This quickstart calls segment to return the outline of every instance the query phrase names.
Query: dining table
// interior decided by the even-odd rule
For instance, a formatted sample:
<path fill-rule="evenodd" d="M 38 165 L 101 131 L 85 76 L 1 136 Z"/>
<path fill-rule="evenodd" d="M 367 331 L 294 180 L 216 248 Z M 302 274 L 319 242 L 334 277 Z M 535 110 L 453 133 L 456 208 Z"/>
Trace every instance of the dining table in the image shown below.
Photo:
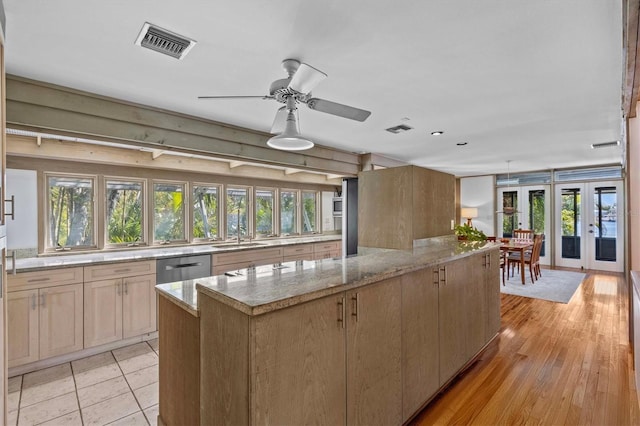
<path fill-rule="evenodd" d="M 525 283 L 525 252 L 528 250 L 532 250 L 533 246 L 533 240 L 525 239 L 515 239 L 514 238 L 507 240 L 502 238 L 500 248 L 504 252 L 516 252 L 520 253 L 520 269 L 521 279 L 523 286 Z M 508 269 L 508 264 L 504 266 Z M 509 271 L 507 270 L 507 276 Z"/>

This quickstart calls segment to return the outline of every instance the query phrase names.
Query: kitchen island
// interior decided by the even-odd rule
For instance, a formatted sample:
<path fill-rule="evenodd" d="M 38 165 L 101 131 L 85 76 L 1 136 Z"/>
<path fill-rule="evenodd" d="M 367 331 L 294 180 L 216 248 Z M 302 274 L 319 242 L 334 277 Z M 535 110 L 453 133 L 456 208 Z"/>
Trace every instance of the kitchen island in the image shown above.
<path fill-rule="evenodd" d="M 408 250 L 369 249 L 357 257 L 291 262 L 240 270 L 213 277 L 159 285 L 160 387 L 160 421 L 164 424 L 402 424 L 410 419 L 476 357 L 496 335 L 500 326 L 499 307 L 499 245 L 491 243 L 468 243 L 442 238 L 429 240 L 424 246 Z"/>

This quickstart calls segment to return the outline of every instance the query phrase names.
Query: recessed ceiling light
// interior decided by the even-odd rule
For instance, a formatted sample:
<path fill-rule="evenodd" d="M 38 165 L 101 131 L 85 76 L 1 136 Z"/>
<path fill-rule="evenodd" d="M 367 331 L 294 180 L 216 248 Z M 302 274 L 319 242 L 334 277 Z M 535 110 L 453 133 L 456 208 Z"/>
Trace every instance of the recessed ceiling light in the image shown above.
<path fill-rule="evenodd" d="M 444 131 L 434 131 L 430 133 L 432 134 L 430 135 L 437 136 L 444 134 Z"/>
<path fill-rule="evenodd" d="M 468 144 L 468 142 L 460 142 L 455 145 L 459 146 L 464 146 Z"/>

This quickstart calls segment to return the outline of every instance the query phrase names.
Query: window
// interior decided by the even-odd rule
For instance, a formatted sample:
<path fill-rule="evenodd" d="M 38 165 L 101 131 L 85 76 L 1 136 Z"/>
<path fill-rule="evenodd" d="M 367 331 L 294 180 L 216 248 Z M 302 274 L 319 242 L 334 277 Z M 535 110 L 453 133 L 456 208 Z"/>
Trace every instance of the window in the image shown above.
<path fill-rule="evenodd" d="M 286 190 L 282 190 L 280 193 L 280 234 L 283 236 L 295 234 L 299 233 L 298 229 L 297 218 L 298 191 Z"/>
<path fill-rule="evenodd" d="M 71 177 L 46 175 L 48 200 L 48 234 L 47 248 L 59 250 L 75 247 L 87 248 L 95 245 L 94 237 L 95 233 L 94 224 L 94 177 Z"/>
<path fill-rule="evenodd" d="M 166 243 L 173 241 L 178 241 L 185 240 L 184 201 L 185 185 L 182 183 L 154 183 L 154 192 L 153 196 L 154 202 L 154 241 Z"/>
<path fill-rule="evenodd" d="M 143 206 L 144 194 L 143 188 L 144 186 L 143 181 L 107 179 L 105 183 L 106 199 L 105 197 L 106 227 L 106 244 L 111 245 L 118 245 L 122 244 L 131 245 L 136 245 L 144 241 L 144 210 Z"/>
<path fill-rule="evenodd" d="M 220 212 L 219 208 L 220 202 L 220 190 L 219 186 L 213 185 L 194 185 L 192 190 L 193 200 L 193 239 L 215 239 L 220 238 Z"/>
<path fill-rule="evenodd" d="M 316 192 L 302 191 L 302 227 L 303 233 L 314 233 L 318 231 L 317 222 L 317 203 L 318 193 Z"/>
<path fill-rule="evenodd" d="M 274 220 L 275 190 L 271 189 L 257 189 L 255 192 L 256 214 L 256 237 L 262 237 L 273 236 L 275 232 Z"/>
<path fill-rule="evenodd" d="M 241 238 L 249 233 L 246 231 L 249 229 L 248 216 L 249 189 L 241 187 L 228 187 L 226 191 L 226 200 L 227 238 Z"/>

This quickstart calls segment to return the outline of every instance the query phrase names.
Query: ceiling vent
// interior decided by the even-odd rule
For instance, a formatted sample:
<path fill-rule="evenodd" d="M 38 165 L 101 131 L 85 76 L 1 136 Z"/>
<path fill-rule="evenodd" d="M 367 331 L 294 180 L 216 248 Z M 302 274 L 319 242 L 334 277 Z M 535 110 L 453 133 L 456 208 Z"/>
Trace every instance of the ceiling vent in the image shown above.
<path fill-rule="evenodd" d="M 615 147 L 620 145 L 620 142 L 618 141 L 614 141 L 610 142 L 606 142 L 602 143 L 591 144 L 591 148 L 593 149 L 606 148 L 611 147 Z"/>
<path fill-rule="evenodd" d="M 393 127 L 391 127 L 386 129 L 386 131 L 396 134 L 404 132 L 409 130 L 413 128 L 404 124 L 401 124 Z"/>
<path fill-rule="evenodd" d="M 188 38 L 153 25 L 149 23 L 145 23 L 142 28 L 135 42 L 135 44 L 167 55 L 179 59 L 183 59 L 185 55 L 189 52 L 196 42 Z"/>

